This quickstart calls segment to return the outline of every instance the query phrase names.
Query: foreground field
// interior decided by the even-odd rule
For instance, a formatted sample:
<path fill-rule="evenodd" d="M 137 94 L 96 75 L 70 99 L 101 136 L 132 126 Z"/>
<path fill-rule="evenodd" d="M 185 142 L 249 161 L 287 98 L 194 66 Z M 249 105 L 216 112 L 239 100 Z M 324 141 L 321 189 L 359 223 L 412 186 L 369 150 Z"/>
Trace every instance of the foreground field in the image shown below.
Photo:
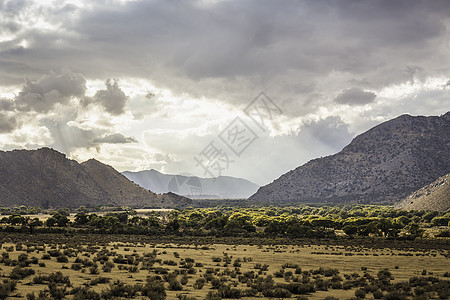
<path fill-rule="evenodd" d="M 446 300 L 449 288 L 448 276 L 450 251 L 445 247 L 422 249 L 411 243 L 411 249 L 404 243 L 402 249 L 378 248 L 350 245 L 323 245 L 311 243 L 292 245 L 270 245 L 163 243 L 115 237 L 95 239 L 95 235 L 71 237 L 53 234 L 40 236 L 18 235 L 2 235 L 0 272 L 3 278 L 10 281 L 2 285 L 1 293 L 16 297 L 26 297 L 30 299 L 63 299 L 115 299 L 119 298 L 170 299 L 201 299 L 240 298 L 251 299 L 263 297 L 313 299 L 327 299 L 371 298 L 401 299 L 405 295 L 419 299 L 440 297 Z M 16 282 L 15 290 L 8 290 L 7 284 L 12 284 Z"/>

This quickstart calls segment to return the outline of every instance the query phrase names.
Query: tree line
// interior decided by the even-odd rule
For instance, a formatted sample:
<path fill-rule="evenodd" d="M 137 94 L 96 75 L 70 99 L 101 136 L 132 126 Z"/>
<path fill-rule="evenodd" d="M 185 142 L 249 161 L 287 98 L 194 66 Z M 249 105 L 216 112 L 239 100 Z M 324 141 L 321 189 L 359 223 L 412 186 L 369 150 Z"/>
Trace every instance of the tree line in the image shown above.
<path fill-rule="evenodd" d="M 151 211 L 142 216 L 132 209 L 120 212 L 112 212 L 101 214 L 94 212 L 89 212 L 84 207 L 71 215 L 68 210 L 60 209 L 52 211 L 50 216 L 44 220 L 20 214 L 11 214 L 0 219 L 3 231 L 26 230 L 32 232 L 60 232 L 66 230 L 106 233 L 149 234 L 173 234 L 199 236 L 280 236 L 299 238 L 325 238 L 339 236 L 352 236 L 393 238 L 406 237 L 410 238 L 427 237 L 427 228 L 437 228 L 437 236 L 450 237 L 449 231 L 450 213 L 418 210 L 414 211 L 406 211 L 387 206 L 357 205 L 341 207 L 321 207 L 301 206 L 279 207 L 274 206 L 238 208 L 229 207 L 207 208 L 189 208 L 182 210 L 160 211 Z"/>

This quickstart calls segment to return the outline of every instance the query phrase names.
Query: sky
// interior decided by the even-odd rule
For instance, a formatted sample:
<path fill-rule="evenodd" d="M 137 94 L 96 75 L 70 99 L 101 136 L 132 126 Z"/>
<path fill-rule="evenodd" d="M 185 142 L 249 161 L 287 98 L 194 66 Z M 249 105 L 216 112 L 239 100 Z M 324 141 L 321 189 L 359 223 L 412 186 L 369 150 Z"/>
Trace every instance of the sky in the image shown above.
<path fill-rule="evenodd" d="M 357 135 L 380 123 L 404 114 L 419 115 L 443 115 L 450 108 L 450 1 L 444 0 L 307 0 L 303 1 L 249 0 L 175 0 L 145 1 L 110 0 L 60 0 L 56 1 L 0 0 L 0 150 L 53 148 L 80 162 L 95 158 L 121 171 L 154 169 L 169 174 L 190 174 L 205 177 L 224 175 L 246 178 L 260 185 L 269 183 L 284 173 L 312 159 L 337 153 Z"/>

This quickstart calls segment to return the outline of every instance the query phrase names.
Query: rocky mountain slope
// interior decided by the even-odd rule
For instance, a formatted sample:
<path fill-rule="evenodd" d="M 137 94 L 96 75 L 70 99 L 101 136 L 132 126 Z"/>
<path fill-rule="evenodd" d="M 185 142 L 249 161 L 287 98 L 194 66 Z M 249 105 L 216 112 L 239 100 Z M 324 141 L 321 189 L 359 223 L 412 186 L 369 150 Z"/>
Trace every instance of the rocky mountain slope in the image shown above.
<path fill-rule="evenodd" d="M 439 178 L 432 183 L 416 191 L 409 196 L 400 203 L 397 207 L 404 209 L 411 210 L 425 210 L 446 211 L 450 210 L 450 173 Z"/>
<path fill-rule="evenodd" d="M 158 195 L 142 188 L 132 182 L 111 167 L 93 159 L 80 164 L 76 161 L 67 159 L 65 155 L 49 148 L 44 148 L 37 150 L 19 150 L 0 152 L 0 206 L 16 206 L 21 205 L 47 207 L 71 207 L 108 205 L 119 206 L 126 205 L 136 207 L 153 207 L 184 206 L 190 204 L 192 200 L 173 194 Z"/>
<path fill-rule="evenodd" d="M 394 203 L 403 199 L 412 192 L 432 182 L 438 178 L 450 172 L 450 111 L 441 117 L 428 117 L 404 115 L 383 123 L 358 136 L 347 146 L 337 154 L 313 160 L 283 175 L 273 182 L 260 188 L 249 200 L 255 202 L 349 202 L 372 203 Z"/>
<path fill-rule="evenodd" d="M 245 179 L 226 176 L 221 176 L 217 178 L 202 178 L 194 176 L 173 175 L 161 173 L 155 170 L 145 170 L 147 171 L 133 172 L 126 171 L 122 173 L 127 178 L 145 188 L 157 193 L 162 193 L 173 192 L 194 199 L 203 199 L 207 198 L 222 199 L 234 199 L 247 198 L 256 192 L 259 186 Z"/>

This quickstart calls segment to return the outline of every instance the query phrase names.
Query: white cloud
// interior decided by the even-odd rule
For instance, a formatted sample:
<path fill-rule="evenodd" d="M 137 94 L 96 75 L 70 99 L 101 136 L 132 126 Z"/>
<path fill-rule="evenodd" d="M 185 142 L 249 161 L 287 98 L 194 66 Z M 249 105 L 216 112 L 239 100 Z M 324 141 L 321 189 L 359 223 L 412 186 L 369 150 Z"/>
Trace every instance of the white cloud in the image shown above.
<path fill-rule="evenodd" d="M 29 148 L 33 148 L 45 146 L 52 144 L 53 140 L 49 131 L 47 127 L 43 126 L 37 126 L 33 124 L 27 124 L 18 129 L 14 130 L 11 134 L 0 134 L 0 147 L 6 149 Z"/>

